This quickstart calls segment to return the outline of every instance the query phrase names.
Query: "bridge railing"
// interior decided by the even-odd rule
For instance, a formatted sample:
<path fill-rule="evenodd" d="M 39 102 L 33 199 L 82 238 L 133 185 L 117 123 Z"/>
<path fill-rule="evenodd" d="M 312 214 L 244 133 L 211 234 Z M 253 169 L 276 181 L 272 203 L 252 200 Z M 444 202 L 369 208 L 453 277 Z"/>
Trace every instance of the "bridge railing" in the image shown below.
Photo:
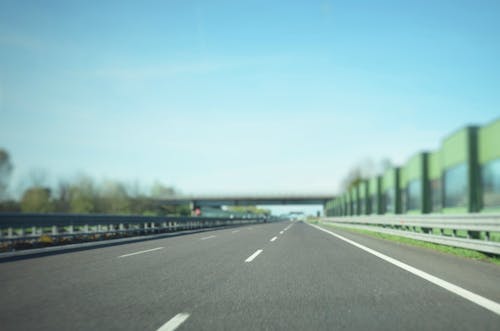
<path fill-rule="evenodd" d="M 393 215 L 341 217 L 331 217 L 323 218 L 322 221 L 336 226 L 356 229 L 373 231 L 381 233 L 391 234 L 424 241 L 445 245 L 470 249 L 500 255 L 500 215 L 496 214 L 467 214 L 465 215 Z"/>
<path fill-rule="evenodd" d="M 0 243 L 5 246 L 10 244 L 23 242 L 36 243 L 42 241 L 60 241 L 64 239 L 71 239 L 80 238 L 85 240 L 90 239 L 105 239 L 109 237 L 143 235 L 150 234 L 217 227 L 231 225 L 237 225 L 266 222 L 264 218 L 220 218 L 198 217 L 160 217 L 138 216 L 92 215 L 68 214 L 34 214 L 0 213 Z"/>

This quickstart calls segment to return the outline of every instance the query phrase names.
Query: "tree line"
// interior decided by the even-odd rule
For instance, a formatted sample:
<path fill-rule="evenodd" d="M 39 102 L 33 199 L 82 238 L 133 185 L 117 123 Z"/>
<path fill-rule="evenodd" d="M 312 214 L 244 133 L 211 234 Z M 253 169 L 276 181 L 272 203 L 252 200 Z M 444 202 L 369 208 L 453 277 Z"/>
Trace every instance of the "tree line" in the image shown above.
<path fill-rule="evenodd" d="M 177 195 L 176 190 L 158 182 L 154 183 L 148 195 L 138 191 L 137 185 L 127 185 L 119 181 L 109 180 L 98 183 L 88 176 L 82 175 L 76 177 L 70 181 L 59 181 L 57 187 L 53 188 L 43 184 L 43 180 L 34 180 L 29 187 L 24 190 L 19 199 L 13 199 L 8 194 L 8 186 L 13 167 L 9 153 L 5 150 L 0 148 L 0 212 L 64 213 L 71 213 L 86 214 L 90 213 L 105 214 L 117 214 L 163 216 L 169 215 L 188 216 L 191 212 L 189 206 L 174 206 L 161 204 L 160 200 Z"/>

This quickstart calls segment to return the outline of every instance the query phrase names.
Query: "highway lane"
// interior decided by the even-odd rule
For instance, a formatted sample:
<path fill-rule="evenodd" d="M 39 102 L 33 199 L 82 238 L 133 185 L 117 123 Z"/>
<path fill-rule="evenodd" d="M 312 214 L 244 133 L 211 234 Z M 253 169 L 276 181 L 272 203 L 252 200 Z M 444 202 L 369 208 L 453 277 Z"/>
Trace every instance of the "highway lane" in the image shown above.
<path fill-rule="evenodd" d="M 347 238 L 376 250 L 450 282 L 500 303 L 500 266 L 493 264 L 452 255 L 434 250 L 412 246 L 396 242 L 377 239 L 366 235 L 348 231 L 334 227 L 324 226 L 323 227 Z"/>
<path fill-rule="evenodd" d="M 0 264 L 0 283 L 3 289 L 0 298 L 0 319 L 3 329 L 83 329 L 155 329 L 169 316 L 190 305 L 199 294 L 226 280 L 268 233 L 284 228 L 282 224 L 264 225 L 255 225 L 136 243 Z M 121 256 L 160 247 L 164 249 L 121 258 Z M 216 237 L 203 240 L 209 232 Z"/>
<path fill-rule="evenodd" d="M 489 311 L 344 242 L 303 223 L 282 222 L 213 231 L 183 236 L 4 263 L 0 264 L 0 282 L 2 289 L 0 300 L 0 322 L 3 330 L 44 329 L 85 329 L 156 330 L 165 324 L 166 330 L 179 322 L 179 330 L 262 329 L 334 329 L 357 330 L 361 329 L 398 330 L 436 329 L 445 330 L 498 329 L 500 317 Z M 347 233 L 343 234 L 401 260 L 444 278 L 463 270 L 464 276 L 453 276 L 459 285 L 495 300 L 500 294 L 498 279 L 500 270 L 498 266 L 454 257 Z M 484 282 L 483 286 L 463 279 L 473 276 Z"/>

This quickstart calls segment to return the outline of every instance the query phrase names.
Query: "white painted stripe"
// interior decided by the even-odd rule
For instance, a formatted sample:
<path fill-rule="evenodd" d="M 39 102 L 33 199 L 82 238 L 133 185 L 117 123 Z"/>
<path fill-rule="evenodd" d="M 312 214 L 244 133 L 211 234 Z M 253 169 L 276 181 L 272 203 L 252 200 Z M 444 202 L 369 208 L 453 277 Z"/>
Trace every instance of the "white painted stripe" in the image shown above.
<path fill-rule="evenodd" d="M 190 314 L 186 313 L 179 313 L 156 330 L 159 331 L 172 331 L 176 329 L 184 322 L 189 318 Z"/>
<path fill-rule="evenodd" d="M 499 315 L 500 315 L 500 304 L 496 302 L 481 296 L 430 274 L 388 256 L 337 234 L 313 224 L 308 224 L 318 229 L 361 249 L 382 259 L 394 265 L 411 273 L 428 281 L 470 301 Z"/>
<path fill-rule="evenodd" d="M 273 237 L 270 241 L 272 242 L 276 240 L 277 238 L 277 236 Z"/>
<path fill-rule="evenodd" d="M 150 249 L 148 250 L 140 251 L 123 255 L 119 256 L 119 258 L 120 258 L 136 255 L 140 254 L 154 251 L 163 249 L 165 247 L 158 247 L 156 248 Z"/>
<path fill-rule="evenodd" d="M 283 234 L 284 232 L 285 231 L 280 231 L 280 234 Z"/>
<path fill-rule="evenodd" d="M 232 231 L 232 233 L 236 233 L 240 231 L 241 230 L 236 230 Z"/>
<path fill-rule="evenodd" d="M 258 255 L 262 253 L 262 251 L 264 250 L 260 249 L 258 250 L 245 260 L 245 262 L 250 262 L 255 259 Z"/>
<path fill-rule="evenodd" d="M 204 240 L 205 240 L 217 237 L 214 235 L 210 235 L 212 236 L 209 236 L 205 237 L 199 239 Z"/>

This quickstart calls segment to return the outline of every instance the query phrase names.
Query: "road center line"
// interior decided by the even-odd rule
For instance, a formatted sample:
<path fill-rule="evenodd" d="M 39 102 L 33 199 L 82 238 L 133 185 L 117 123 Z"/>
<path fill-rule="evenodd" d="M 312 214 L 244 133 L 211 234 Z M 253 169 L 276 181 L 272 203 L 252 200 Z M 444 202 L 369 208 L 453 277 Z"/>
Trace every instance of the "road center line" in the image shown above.
<path fill-rule="evenodd" d="M 280 231 L 280 234 L 283 234 L 284 232 L 285 231 Z"/>
<path fill-rule="evenodd" d="M 270 241 L 272 242 L 276 240 L 277 238 L 277 236 L 273 237 Z"/>
<path fill-rule="evenodd" d="M 214 235 L 210 235 L 212 236 L 209 236 L 205 237 L 199 239 L 204 240 L 205 240 L 217 237 Z"/>
<path fill-rule="evenodd" d="M 145 253 L 154 251 L 163 249 L 165 247 L 159 247 L 151 249 L 148 250 L 140 251 L 119 256 L 118 258 L 121 258 L 136 255 Z"/>
<path fill-rule="evenodd" d="M 481 296 L 444 280 L 402 262 L 365 246 L 357 243 L 342 236 L 313 224 L 308 224 L 311 226 L 316 228 L 361 249 L 382 259 L 398 267 L 411 273 L 428 281 L 470 301 L 499 315 L 500 315 L 500 304 L 496 302 Z"/>
<path fill-rule="evenodd" d="M 159 331 L 172 331 L 176 329 L 184 322 L 189 318 L 190 314 L 186 313 L 179 313 L 156 330 Z"/>
<path fill-rule="evenodd" d="M 258 255 L 262 253 L 264 251 L 261 249 L 259 249 L 246 259 L 245 262 L 250 262 L 255 259 Z"/>

